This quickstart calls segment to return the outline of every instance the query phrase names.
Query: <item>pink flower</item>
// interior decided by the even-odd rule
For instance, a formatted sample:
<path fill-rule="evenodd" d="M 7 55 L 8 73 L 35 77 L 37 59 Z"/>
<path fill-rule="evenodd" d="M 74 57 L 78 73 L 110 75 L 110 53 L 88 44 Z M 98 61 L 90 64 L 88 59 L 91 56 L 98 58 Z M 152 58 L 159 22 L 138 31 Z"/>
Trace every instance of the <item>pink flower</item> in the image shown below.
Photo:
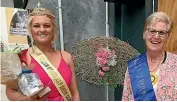
<path fill-rule="evenodd" d="M 103 58 L 101 57 L 105 58 L 106 57 L 106 53 L 104 52 L 97 52 L 96 55 L 96 57 Z"/>
<path fill-rule="evenodd" d="M 102 66 L 106 64 L 107 62 L 108 64 L 108 60 L 107 60 L 103 58 L 99 58 L 98 61 L 98 63 Z"/>
<path fill-rule="evenodd" d="M 96 53 L 96 56 L 97 58 L 102 56 L 102 53 L 98 53 L 100 52 Z"/>
<path fill-rule="evenodd" d="M 104 70 L 102 71 L 108 71 L 109 69 L 110 68 L 105 66 L 101 68 Z"/>
<path fill-rule="evenodd" d="M 99 56 L 99 58 L 103 58 L 108 59 L 110 55 L 109 56 L 110 51 L 107 51 L 107 50 L 103 48 L 99 48 L 96 54 L 97 59 Z"/>
<path fill-rule="evenodd" d="M 109 59 L 109 52 L 103 52 L 102 55 L 102 57 L 107 59 L 108 57 Z"/>
<path fill-rule="evenodd" d="M 103 77 L 105 73 L 100 70 L 99 69 L 98 75 L 99 73 L 99 76 Z"/>

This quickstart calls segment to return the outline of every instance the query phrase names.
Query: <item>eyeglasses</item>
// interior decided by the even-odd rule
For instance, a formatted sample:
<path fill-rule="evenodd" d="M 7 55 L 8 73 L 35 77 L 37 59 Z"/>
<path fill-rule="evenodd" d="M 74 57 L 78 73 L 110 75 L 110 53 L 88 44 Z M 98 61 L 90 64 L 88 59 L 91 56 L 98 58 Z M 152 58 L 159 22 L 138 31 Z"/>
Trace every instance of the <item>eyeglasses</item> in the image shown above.
<path fill-rule="evenodd" d="M 149 35 L 154 36 L 158 31 L 158 35 L 161 37 L 165 37 L 168 33 L 168 31 L 162 30 L 159 31 L 152 28 L 147 28 L 146 30 L 148 31 Z"/>

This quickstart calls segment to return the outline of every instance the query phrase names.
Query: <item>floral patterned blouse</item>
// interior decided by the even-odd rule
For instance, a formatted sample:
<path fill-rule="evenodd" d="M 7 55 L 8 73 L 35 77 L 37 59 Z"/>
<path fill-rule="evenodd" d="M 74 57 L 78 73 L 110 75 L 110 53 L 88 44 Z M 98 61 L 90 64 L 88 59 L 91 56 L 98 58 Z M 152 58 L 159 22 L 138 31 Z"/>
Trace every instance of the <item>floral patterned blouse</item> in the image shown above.
<path fill-rule="evenodd" d="M 167 52 L 167 57 L 164 63 L 159 66 L 160 69 L 159 74 L 159 80 L 157 84 L 157 90 L 155 92 L 157 101 L 177 101 L 177 55 L 173 54 L 169 52 Z M 134 101 L 133 93 L 132 93 L 130 77 L 129 78 L 128 70 L 125 75 L 124 84 L 122 99 L 122 101 Z"/>

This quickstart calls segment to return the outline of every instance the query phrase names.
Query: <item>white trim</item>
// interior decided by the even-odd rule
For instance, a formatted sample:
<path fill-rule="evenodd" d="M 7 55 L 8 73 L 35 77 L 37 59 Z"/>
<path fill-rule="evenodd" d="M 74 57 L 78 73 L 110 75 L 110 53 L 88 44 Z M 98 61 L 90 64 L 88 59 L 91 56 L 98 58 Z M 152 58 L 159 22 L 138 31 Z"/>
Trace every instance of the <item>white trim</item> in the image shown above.
<path fill-rule="evenodd" d="M 58 4 L 59 14 L 59 22 L 60 34 L 59 33 L 60 37 L 61 49 L 62 50 L 64 50 L 64 40 L 63 33 L 63 29 L 62 16 L 62 11 L 61 4 L 61 0 L 58 0 Z"/>
<path fill-rule="evenodd" d="M 109 24 L 108 19 L 109 21 L 108 16 L 108 2 L 106 0 L 106 23 L 105 21 L 106 25 L 106 37 L 109 37 Z"/>

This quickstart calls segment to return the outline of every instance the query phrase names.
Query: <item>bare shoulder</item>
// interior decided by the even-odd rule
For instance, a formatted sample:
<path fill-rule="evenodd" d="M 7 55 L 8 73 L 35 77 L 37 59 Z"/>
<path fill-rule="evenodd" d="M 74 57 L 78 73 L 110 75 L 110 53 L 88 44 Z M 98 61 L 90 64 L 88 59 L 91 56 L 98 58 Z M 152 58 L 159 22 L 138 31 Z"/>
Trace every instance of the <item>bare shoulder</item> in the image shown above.
<path fill-rule="evenodd" d="M 73 58 L 71 54 L 72 53 L 70 53 L 66 51 L 61 50 L 61 52 L 62 56 L 66 63 L 70 65 L 72 62 L 73 64 Z"/>
<path fill-rule="evenodd" d="M 72 58 L 72 57 L 71 53 L 70 53 L 66 51 L 61 50 L 61 55 L 62 53 L 63 58 Z"/>

